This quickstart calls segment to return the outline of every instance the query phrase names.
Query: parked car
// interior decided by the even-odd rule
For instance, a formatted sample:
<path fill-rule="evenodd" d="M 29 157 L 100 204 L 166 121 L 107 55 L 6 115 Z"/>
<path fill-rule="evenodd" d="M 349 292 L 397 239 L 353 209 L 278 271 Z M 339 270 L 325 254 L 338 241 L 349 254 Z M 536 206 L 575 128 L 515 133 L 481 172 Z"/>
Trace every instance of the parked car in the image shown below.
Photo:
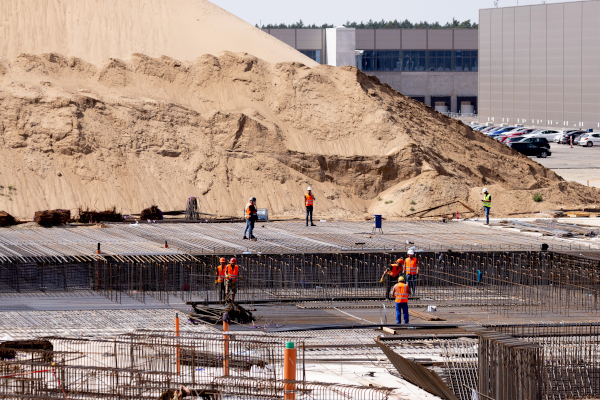
<path fill-rule="evenodd" d="M 600 145 L 600 133 L 591 133 L 589 132 L 585 134 L 580 136 L 578 140 L 578 144 L 581 146 L 591 147 L 595 145 Z"/>
<path fill-rule="evenodd" d="M 575 139 L 583 134 L 588 133 L 587 131 L 577 130 L 566 130 L 568 131 L 564 131 L 562 135 L 558 136 L 558 135 L 554 138 L 554 142 L 562 144 L 570 144 L 571 137 L 573 137 L 574 142 L 576 140 Z"/>
<path fill-rule="evenodd" d="M 480 132 L 485 133 L 495 129 L 498 129 L 498 127 L 494 126 L 488 126 L 490 127 L 486 127 L 480 130 Z"/>
<path fill-rule="evenodd" d="M 519 128 L 514 130 L 513 130 L 502 135 L 500 139 L 498 139 L 502 142 L 506 142 L 507 138 L 524 136 L 536 130 L 533 128 Z"/>
<path fill-rule="evenodd" d="M 518 127 L 505 127 L 497 130 L 493 131 L 488 134 L 488 136 L 493 137 L 499 136 L 500 135 L 506 132 L 512 131 L 514 129 Z"/>
<path fill-rule="evenodd" d="M 542 137 L 548 139 L 549 141 L 553 140 L 556 135 L 562 133 L 557 130 L 545 129 L 540 129 L 526 135 L 526 137 Z"/>
<path fill-rule="evenodd" d="M 512 143 L 509 143 L 509 147 L 511 147 L 516 143 L 524 143 L 533 144 L 540 147 L 545 147 L 549 149 L 550 148 L 550 144 L 546 138 L 538 137 L 528 137 L 526 138 L 520 138 L 520 140 Z"/>
<path fill-rule="evenodd" d="M 522 140 L 524 138 L 517 136 L 513 136 L 515 137 L 506 137 L 504 141 L 502 142 L 508 145 L 510 147 L 512 143 L 518 142 Z"/>
<path fill-rule="evenodd" d="M 515 150 L 527 156 L 536 156 L 539 158 L 545 158 L 551 155 L 549 148 L 541 146 L 532 143 L 514 142 L 511 147 Z"/>

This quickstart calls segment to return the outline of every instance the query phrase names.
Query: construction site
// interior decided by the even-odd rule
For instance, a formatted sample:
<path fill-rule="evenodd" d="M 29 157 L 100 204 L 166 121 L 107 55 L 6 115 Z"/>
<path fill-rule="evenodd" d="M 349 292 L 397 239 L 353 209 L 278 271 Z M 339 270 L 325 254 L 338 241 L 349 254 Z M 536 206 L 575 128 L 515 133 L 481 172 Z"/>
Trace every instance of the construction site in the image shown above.
<path fill-rule="evenodd" d="M 562 160 L 552 169 L 398 91 L 351 65 L 322 65 L 281 41 L 206 0 L 38 0 L 2 0 L 0 8 L 0 80 L 0 270 L 0 399 L 68 399 L 161 400 L 177 399 L 388 400 L 563 400 L 600 398 L 600 190 L 585 176 L 586 185 L 567 179 Z M 587 148 L 568 153 L 572 160 L 594 172 Z M 408 307 L 401 325 L 399 306 Z"/>

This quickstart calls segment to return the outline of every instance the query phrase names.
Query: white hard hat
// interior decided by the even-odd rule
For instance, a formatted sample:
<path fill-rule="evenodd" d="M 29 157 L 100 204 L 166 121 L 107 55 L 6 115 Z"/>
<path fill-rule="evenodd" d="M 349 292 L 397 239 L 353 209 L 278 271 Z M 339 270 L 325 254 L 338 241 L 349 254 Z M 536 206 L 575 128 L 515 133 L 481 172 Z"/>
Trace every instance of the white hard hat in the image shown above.
<path fill-rule="evenodd" d="M 414 251 L 411 249 L 409 249 L 407 253 L 409 255 L 414 255 Z"/>
<path fill-rule="evenodd" d="M 311 189 L 310 185 L 307 189 L 307 191 L 312 191 L 312 187 Z"/>
<path fill-rule="evenodd" d="M 484 193 L 488 191 L 487 188 L 483 188 L 482 193 Z"/>

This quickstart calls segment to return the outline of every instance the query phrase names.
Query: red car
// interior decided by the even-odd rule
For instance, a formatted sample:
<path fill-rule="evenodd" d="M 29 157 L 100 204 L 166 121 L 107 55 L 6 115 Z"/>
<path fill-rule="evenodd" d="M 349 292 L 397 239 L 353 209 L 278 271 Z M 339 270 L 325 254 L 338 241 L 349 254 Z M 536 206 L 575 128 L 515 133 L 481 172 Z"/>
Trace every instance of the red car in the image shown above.
<path fill-rule="evenodd" d="M 509 132 L 504 135 L 499 139 L 501 142 L 505 142 L 506 139 L 512 137 L 516 137 L 524 135 L 532 132 L 536 130 L 537 129 L 529 128 L 520 128 Z"/>

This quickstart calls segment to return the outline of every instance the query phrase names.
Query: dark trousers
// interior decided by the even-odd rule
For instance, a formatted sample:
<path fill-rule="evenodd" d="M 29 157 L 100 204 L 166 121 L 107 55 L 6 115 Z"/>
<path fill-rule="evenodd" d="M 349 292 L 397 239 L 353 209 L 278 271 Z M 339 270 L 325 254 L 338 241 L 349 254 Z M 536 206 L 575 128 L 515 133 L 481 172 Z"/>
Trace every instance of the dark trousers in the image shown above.
<path fill-rule="evenodd" d="M 225 290 L 225 283 L 224 281 L 222 282 L 218 282 L 217 285 L 217 289 L 219 292 L 219 302 L 223 302 L 225 298 L 226 295 Z"/>
<path fill-rule="evenodd" d="M 386 274 L 386 278 L 387 282 L 386 287 L 386 299 L 390 300 L 391 299 L 393 298 L 391 294 L 390 293 L 393 286 L 394 286 L 396 282 L 397 284 L 398 276 L 394 276 L 394 277 L 388 274 Z"/>
<path fill-rule="evenodd" d="M 313 224 L 313 218 L 312 220 L 313 214 L 313 206 L 306 206 L 306 224 L 308 227 L 309 221 L 309 215 L 310 217 L 310 223 Z"/>
<path fill-rule="evenodd" d="M 417 276 L 416 274 L 412 275 L 408 274 L 406 276 L 407 283 L 411 291 L 411 295 L 415 295 L 416 289 Z"/>
<path fill-rule="evenodd" d="M 401 324 L 401 315 L 403 312 L 404 316 L 404 322 L 405 324 L 409 324 L 408 302 L 404 303 L 396 303 L 396 320 L 397 324 Z"/>
<path fill-rule="evenodd" d="M 489 215 L 490 207 L 483 206 L 486 219 L 486 223 L 489 224 Z"/>
<path fill-rule="evenodd" d="M 244 236 L 246 236 L 246 232 L 248 232 L 249 233 L 248 238 L 252 238 L 253 236 L 254 223 L 255 221 L 247 219 L 246 220 L 246 225 L 244 233 Z"/>

